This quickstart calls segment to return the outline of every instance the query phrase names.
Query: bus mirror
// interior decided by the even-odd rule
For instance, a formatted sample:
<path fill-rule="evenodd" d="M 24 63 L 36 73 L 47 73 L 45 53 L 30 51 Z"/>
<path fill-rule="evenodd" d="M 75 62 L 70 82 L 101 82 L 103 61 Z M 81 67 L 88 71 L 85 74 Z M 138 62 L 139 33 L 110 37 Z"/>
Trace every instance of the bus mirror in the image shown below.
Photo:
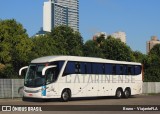
<path fill-rule="evenodd" d="M 48 66 L 43 68 L 42 72 L 42 76 L 44 76 L 47 69 L 53 68 L 57 66 L 55 65 L 51 65 L 53 66 Z"/>
<path fill-rule="evenodd" d="M 27 66 L 23 67 L 19 70 L 19 76 L 21 76 L 22 72 L 22 70 L 27 69 L 29 67 Z"/>

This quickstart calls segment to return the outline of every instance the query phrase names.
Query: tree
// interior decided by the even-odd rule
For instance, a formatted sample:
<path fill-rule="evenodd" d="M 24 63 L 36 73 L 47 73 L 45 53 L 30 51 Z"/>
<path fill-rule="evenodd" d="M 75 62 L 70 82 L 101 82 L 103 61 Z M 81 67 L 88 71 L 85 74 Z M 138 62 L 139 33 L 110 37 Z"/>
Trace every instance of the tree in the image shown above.
<path fill-rule="evenodd" d="M 105 36 L 106 35 L 102 34 L 100 36 L 96 38 L 96 42 L 98 46 L 104 45 L 103 44 L 103 43 L 105 40 Z"/>
<path fill-rule="evenodd" d="M 160 82 L 160 44 L 156 45 L 151 49 L 151 50 L 147 57 L 147 62 L 145 64 L 145 70 L 144 68 L 145 72 L 145 81 L 156 82 Z"/>
<path fill-rule="evenodd" d="M 19 68 L 24 65 L 29 61 L 28 55 L 30 52 L 32 48 L 32 41 L 29 39 L 25 29 L 23 27 L 20 23 L 16 22 L 16 20 L 12 19 L 10 20 L 0 20 L 0 63 L 5 65 L 6 67 L 9 66 L 9 68 L 14 68 L 14 71 L 18 72 Z"/>
<path fill-rule="evenodd" d="M 49 37 L 53 38 L 56 44 L 55 45 L 58 50 L 58 54 L 63 55 L 73 55 L 78 56 L 83 55 L 83 39 L 79 32 L 75 31 L 70 27 L 62 25 L 63 26 L 59 26 L 55 27 L 49 35 Z"/>
<path fill-rule="evenodd" d="M 154 46 L 151 50 L 148 55 L 148 64 L 151 66 L 160 66 L 160 44 L 158 44 Z"/>
<path fill-rule="evenodd" d="M 114 37 L 109 36 L 104 42 L 102 46 L 99 48 L 101 48 L 105 58 L 108 59 L 123 61 L 135 61 L 135 57 L 134 59 L 133 53 L 130 47 L 125 44 L 118 39 L 112 38 Z"/>
<path fill-rule="evenodd" d="M 30 58 L 34 59 L 35 58 L 41 57 L 42 56 L 46 56 L 58 54 L 58 49 L 56 48 L 56 44 L 54 39 L 49 37 L 46 35 L 39 35 L 41 36 L 36 36 L 32 38 L 33 43 L 34 45 L 32 50 L 32 54 Z"/>
<path fill-rule="evenodd" d="M 146 58 L 147 60 L 147 55 L 144 54 L 138 51 L 134 51 L 133 54 L 133 55 L 135 58 L 135 62 L 138 62 L 143 64 L 147 61 Z"/>
<path fill-rule="evenodd" d="M 158 44 L 154 46 L 149 53 L 149 55 L 158 55 L 156 56 L 160 57 L 160 44 Z"/>
<path fill-rule="evenodd" d="M 14 70 L 13 66 L 10 64 L 6 64 L 2 70 L 0 70 L 0 78 L 17 78 L 17 74 Z"/>
<path fill-rule="evenodd" d="M 144 81 L 149 82 L 160 82 L 160 68 L 159 70 L 160 67 L 156 66 L 152 66 L 147 69 L 145 69 L 145 73 L 143 74 L 145 74 L 144 79 Z"/>
<path fill-rule="evenodd" d="M 101 48 L 99 48 L 99 47 L 95 41 L 89 40 L 84 44 L 84 49 L 83 47 L 84 51 L 84 56 L 93 57 L 99 57 L 104 58 L 104 56 L 102 52 Z"/>

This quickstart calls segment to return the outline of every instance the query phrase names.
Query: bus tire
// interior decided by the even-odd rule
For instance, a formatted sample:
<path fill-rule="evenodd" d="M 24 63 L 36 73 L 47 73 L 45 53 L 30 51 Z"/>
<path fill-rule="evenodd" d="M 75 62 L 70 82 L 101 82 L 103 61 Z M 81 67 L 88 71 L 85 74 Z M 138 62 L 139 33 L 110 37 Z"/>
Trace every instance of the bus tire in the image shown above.
<path fill-rule="evenodd" d="M 27 98 L 23 96 L 22 99 L 22 101 L 27 101 Z"/>
<path fill-rule="evenodd" d="M 61 100 L 64 102 L 68 102 L 69 101 L 71 96 L 69 90 L 65 89 L 64 91 L 63 89 L 61 96 Z"/>
<path fill-rule="evenodd" d="M 118 88 L 116 91 L 115 97 L 118 99 L 122 98 L 123 93 L 122 89 Z"/>
<path fill-rule="evenodd" d="M 131 94 L 130 89 L 128 88 L 126 88 L 124 92 L 124 98 L 129 98 Z"/>

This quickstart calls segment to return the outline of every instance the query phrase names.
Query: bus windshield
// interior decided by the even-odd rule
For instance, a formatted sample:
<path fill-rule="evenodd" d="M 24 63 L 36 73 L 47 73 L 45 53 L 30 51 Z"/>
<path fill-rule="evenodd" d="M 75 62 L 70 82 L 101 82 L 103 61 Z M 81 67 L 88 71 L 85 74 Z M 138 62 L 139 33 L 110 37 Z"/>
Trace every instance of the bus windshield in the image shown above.
<path fill-rule="evenodd" d="M 29 67 L 29 68 L 25 77 L 25 80 L 24 85 L 28 87 L 38 87 L 44 85 L 45 85 L 45 76 L 42 76 L 42 70 L 45 66 L 45 64 L 31 64 Z"/>
<path fill-rule="evenodd" d="M 45 85 L 47 85 L 56 81 L 58 77 L 59 73 L 60 72 L 62 67 L 64 63 L 64 61 L 56 61 L 52 62 L 49 64 L 48 65 L 56 65 L 56 67 L 48 69 L 45 74 L 45 76 L 42 76 L 42 72 L 43 68 L 47 65 L 46 64 L 30 64 L 30 65 L 27 72 L 25 77 L 24 86 L 29 87 L 39 87 Z"/>

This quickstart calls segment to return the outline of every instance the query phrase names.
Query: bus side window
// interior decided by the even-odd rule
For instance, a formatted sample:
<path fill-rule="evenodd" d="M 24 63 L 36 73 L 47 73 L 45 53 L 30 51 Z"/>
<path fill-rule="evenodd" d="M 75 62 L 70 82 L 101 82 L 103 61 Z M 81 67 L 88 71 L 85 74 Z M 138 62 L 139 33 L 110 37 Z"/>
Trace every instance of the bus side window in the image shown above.
<path fill-rule="evenodd" d="M 58 77 L 59 73 L 61 70 L 64 64 L 64 61 L 53 61 L 55 62 L 51 62 L 50 65 L 56 65 L 56 69 L 55 72 Z"/>
<path fill-rule="evenodd" d="M 126 65 L 123 67 L 123 73 L 124 75 L 128 75 L 128 69 Z"/>
<path fill-rule="evenodd" d="M 128 66 L 127 69 L 128 73 L 127 71 L 128 75 L 131 75 L 131 66 Z"/>
<path fill-rule="evenodd" d="M 83 62 L 81 62 L 80 65 L 80 73 L 82 74 L 86 74 L 86 64 Z"/>
<path fill-rule="evenodd" d="M 104 74 L 104 64 L 100 63 L 98 63 L 97 72 L 99 74 Z"/>
<path fill-rule="evenodd" d="M 92 63 L 92 74 L 97 74 L 98 68 L 98 64 L 96 63 Z"/>
<path fill-rule="evenodd" d="M 124 72 L 124 66 L 122 64 L 120 67 L 120 75 L 123 75 L 124 74 L 123 70 Z"/>
<path fill-rule="evenodd" d="M 139 65 L 135 66 L 135 75 L 137 75 L 141 74 L 141 66 L 137 66 Z"/>
<path fill-rule="evenodd" d="M 107 75 L 112 74 L 112 65 L 110 64 L 105 64 L 105 74 Z"/>
<path fill-rule="evenodd" d="M 75 64 L 75 73 L 78 74 L 81 72 L 80 65 L 79 61 L 78 63 L 77 61 Z"/>
<path fill-rule="evenodd" d="M 95 74 L 104 74 L 104 67 L 102 63 L 92 63 L 92 73 Z"/>
<path fill-rule="evenodd" d="M 135 75 L 135 67 L 133 65 L 131 68 L 131 75 Z"/>
<path fill-rule="evenodd" d="M 64 71 L 63 76 L 65 76 L 71 74 L 75 74 L 75 62 L 68 62 Z"/>
<path fill-rule="evenodd" d="M 46 80 L 47 82 L 46 83 L 48 84 L 54 81 L 56 81 L 56 72 L 55 74 L 56 68 L 51 68 L 47 70 L 46 73 Z"/>
<path fill-rule="evenodd" d="M 112 74 L 115 75 L 116 75 L 116 65 L 113 64 L 112 67 Z"/>
<path fill-rule="evenodd" d="M 133 64 L 132 66 L 128 66 L 128 75 L 135 75 L 135 70 Z"/>
<path fill-rule="evenodd" d="M 86 69 L 85 67 L 86 71 L 86 74 L 92 74 L 92 63 L 86 63 Z"/>
<path fill-rule="evenodd" d="M 123 65 L 116 65 L 117 75 L 123 75 Z"/>

